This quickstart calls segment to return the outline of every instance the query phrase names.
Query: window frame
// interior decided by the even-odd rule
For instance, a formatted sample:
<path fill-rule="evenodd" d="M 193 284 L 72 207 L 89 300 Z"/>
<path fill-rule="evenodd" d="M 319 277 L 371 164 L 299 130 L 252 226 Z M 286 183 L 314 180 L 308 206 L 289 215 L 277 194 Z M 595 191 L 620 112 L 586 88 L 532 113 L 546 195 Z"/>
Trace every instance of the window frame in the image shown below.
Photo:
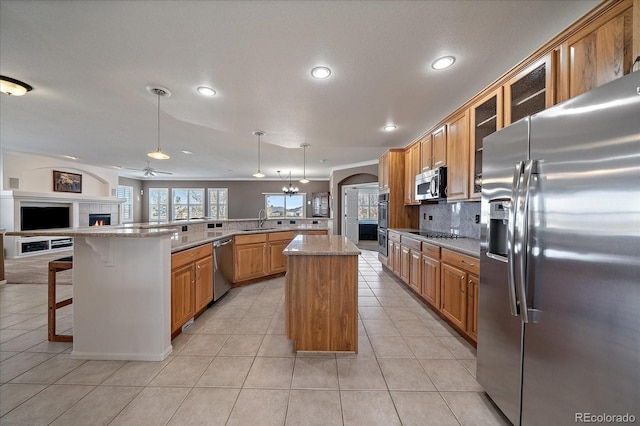
<path fill-rule="evenodd" d="M 207 200 L 208 216 L 213 219 L 220 220 L 228 220 L 229 210 L 229 193 L 228 188 L 207 188 Z M 213 191 L 219 192 L 218 193 L 216 205 L 216 214 L 215 217 L 212 213 L 212 197 L 211 195 Z M 219 202 L 220 198 L 220 190 L 225 192 L 226 203 L 222 204 Z M 226 207 L 224 217 L 220 217 L 220 206 L 223 205 Z"/>
<path fill-rule="evenodd" d="M 148 188 L 148 222 L 160 222 L 169 221 L 170 216 L 169 215 L 169 188 L 163 187 L 165 188 Z M 166 194 L 166 200 L 167 200 L 165 204 L 161 203 L 156 204 L 152 204 L 152 191 L 164 191 Z M 157 206 L 159 211 L 162 210 L 159 208 L 163 206 L 163 204 L 166 208 L 166 212 L 167 218 L 158 218 L 154 219 L 152 213 L 153 206 Z M 158 199 L 160 200 L 160 196 Z"/>
<path fill-rule="evenodd" d="M 378 194 L 374 191 L 368 192 L 370 191 L 359 191 L 358 196 L 358 221 L 377 221 L 378 219 L 377 215 L 378 211 Z M 360 210 L 361 206 L 366 206 L 369 212 L 369 216 L 365 218 L 360 218 Z M 360 196 L 366 194 L 367 198 L 367 204 L 360 204 Z M 375 211 L 377 217 L 372 217 L 371 214 L 372 211 Z M 375 203 L 372 203 L 372 197 L 375 193 Z"/>
<path fill-rule="evenodd" d="M 264 203 L 267 219 L 306 219 L 306 204 L 306 193 L 298 193 L 294 195 L 290 196 L 286 194 L 282 193 L 263 193 L 264 197 Z M 284 199 L 284 208 L 285 216 L 273 216 L 269 215 L 268 198 L 270 196 L 282 196 Z M 303 216 L 286 216 L 287 208 L 286 202 L 290 197 L 302 196 L 302 207 L 301 211 Z"/>
<path fill-rule="evenodd" d="M 196 218 L 200 218 L 205 216 L 205 210 L 206 206 L 205 199 L 205 188 L 171 188 L 171 220 L 187 220 L 194 219 L 191 217 L 192 207 L 200 205 L 202 210 L 202 214 Z M 179 203 L 175 203 L 175 191 L 187 191 L 186 203 L 183 202 Z M 187 218 L 177 218 L 176 211 L 176 206 L 183 206 L 186 205 L 187 211 Z M 201 204 L 191 204 L 192 197 L 191 193 L 196 191 L 200 191 L 202 200 Z"/>
<path fill-rule="evenodd" d="M 133 223 L 133 186 L 123 185 L 117 185 L 116 192 L 117 198 L 125 198 L 126 202 L 121 204 L 120 213 L 120 223 Z M 128 209 L 129 213 L 128 217 L 125 217 L 125 211 L 127 206 L 129 207 Z M 122 189 L 126 193 L 122 196 L 119 195 Z M 127 197 L 126 192 L 130 192 Z"/>

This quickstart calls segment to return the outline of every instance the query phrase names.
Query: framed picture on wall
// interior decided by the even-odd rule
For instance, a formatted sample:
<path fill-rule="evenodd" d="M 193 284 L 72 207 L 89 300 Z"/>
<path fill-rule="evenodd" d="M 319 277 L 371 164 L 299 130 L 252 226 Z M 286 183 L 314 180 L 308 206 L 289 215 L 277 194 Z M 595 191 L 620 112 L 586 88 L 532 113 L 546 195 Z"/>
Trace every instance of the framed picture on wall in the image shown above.
<path fill-rule="evenodd" d="M 53 191 L 57 192 L 61 192 L 82 193 L 82 175 L 73 173 L 59 171 L 53 170 Z"/>

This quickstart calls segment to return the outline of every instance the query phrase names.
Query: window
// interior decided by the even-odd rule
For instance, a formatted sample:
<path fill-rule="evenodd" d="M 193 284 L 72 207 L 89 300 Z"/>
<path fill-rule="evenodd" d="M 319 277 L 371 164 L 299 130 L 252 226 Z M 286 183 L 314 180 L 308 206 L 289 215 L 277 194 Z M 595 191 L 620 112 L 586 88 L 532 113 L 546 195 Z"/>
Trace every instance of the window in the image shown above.
<path fill-rule="evenodd" d="M 358 194 L 358 220 L 378 220 L 378 193 L 360 192 Z"/>
<path fill-rule="evenodd" d="M 208 188 L 209 206 L 209 217 L 216 219 L 228 219 L 228 188 Z"/>
<path fill-rule="evenodd" d="M 168 221 L 168 188 L 149 188 L 149 221 Z"/>
<path fill-rule="evenodd" d="M 306 194 L 300 194 L 289 196 L 282 194 L 265 194 L 265 201 L 267 218 L 304 218 L 306 215 L 306 211 L 305 207 L 306 203 Z"/>
<path fill-rule="evenodd" d="M 125 186 L 117 185 L 117 198 L 123 198 L 127 200 L 122 204 L 121 217 L 121 222 L 133 222 L 133 187 L 129 186 Z"/>
<path fill-rule="evenodd" d="M 172 218 L 173 220 L 180 219 L 191 219 L 204 217 L 204 189 L 172 189 L 172 207 L 173 211 Z"/>

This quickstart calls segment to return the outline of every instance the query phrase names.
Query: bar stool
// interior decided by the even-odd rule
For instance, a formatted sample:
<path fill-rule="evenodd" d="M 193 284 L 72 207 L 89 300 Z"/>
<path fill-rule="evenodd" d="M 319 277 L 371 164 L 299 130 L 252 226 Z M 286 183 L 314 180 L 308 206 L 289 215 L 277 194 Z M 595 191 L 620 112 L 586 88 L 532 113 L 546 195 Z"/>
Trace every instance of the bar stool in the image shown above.
<path fill-rule="evenodd" d="M 62 335 L 56 334 L 56 310 L 72 303 L 72 297 L 56 303 L 56 272 L 72 269 L 73 265 L 73 257 L 69 256 L 51 261 L 49 262 L 48 283 L 48 341 L 65 342 L 73 342 L 73 335 Z"/>

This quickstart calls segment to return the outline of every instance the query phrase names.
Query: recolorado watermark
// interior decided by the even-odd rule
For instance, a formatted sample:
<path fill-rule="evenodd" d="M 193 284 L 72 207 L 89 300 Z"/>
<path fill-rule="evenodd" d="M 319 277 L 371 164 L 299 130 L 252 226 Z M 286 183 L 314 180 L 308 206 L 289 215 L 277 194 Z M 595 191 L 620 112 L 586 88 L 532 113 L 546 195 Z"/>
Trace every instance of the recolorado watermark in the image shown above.
<path fill-rule="evenodd" d="M 598 414 L 584 412 L 586 413 L 575 413 L 575 422 L 578 423 L 635 423 L 636 419 L 635 415 L 627 413 L 623 414 L 608 414 L 604 413 Z"/>

